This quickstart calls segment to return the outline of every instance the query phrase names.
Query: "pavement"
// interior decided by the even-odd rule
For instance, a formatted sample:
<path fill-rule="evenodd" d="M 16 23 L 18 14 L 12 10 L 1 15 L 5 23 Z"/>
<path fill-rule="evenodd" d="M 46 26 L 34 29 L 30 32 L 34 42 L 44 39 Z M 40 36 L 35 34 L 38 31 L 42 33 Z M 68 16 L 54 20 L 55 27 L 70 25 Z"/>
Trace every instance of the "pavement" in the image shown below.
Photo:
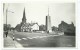
<path fill-rule="evenodd" d="M 7 48 L 20 48 L 18 47 L 22 48 L 23 46 L 21 44 L 14 40 L 13 42 L 13 39 L 11 37 L 7 36 L 8 37 L 4 37 L 4 47 Z"/>

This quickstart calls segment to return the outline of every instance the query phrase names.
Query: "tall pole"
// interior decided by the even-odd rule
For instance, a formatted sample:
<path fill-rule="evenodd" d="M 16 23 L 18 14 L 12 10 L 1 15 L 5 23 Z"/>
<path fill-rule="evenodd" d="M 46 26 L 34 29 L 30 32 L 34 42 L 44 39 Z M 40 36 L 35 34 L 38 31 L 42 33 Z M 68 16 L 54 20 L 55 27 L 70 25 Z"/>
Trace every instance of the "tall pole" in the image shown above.
<path fill-rule="evenodd" d="M 6 31 L 8 31 L 7 28 L 7 12 L 8 10 L 6 8 Z"/>
<path fill-rule="evenodd" d="M 3 12 L 4 14 L 5 3 L 3 3 Z"/>
<path fill-rule="evenodd" d="M 8 27 L 7 20 L 8 10 L 8 6 L 9 6 L 7 3 L 6 12 L 6 30 L 8 33 L 8 28 L 7 25 Z"/>
<path fill-rule="evenodd" d="M 8 10 L 6 8 L 6 38 L 8 34 L 7 23 L 7 12 Z"/>

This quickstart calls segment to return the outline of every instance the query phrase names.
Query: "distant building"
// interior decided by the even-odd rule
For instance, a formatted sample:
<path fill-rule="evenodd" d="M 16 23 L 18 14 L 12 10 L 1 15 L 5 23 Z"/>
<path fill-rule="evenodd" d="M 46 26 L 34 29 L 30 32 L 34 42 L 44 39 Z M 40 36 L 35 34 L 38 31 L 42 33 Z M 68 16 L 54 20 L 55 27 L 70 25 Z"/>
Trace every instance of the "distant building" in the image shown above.
<path fill-rule="evenodd" d="M 24 10 L 23 15 L 22 22 L 15 27 L 16 30 L 22 32 L 27 32 L 35 30 L 39 30 L 39 26 L 38 23 L 27 23 L 26 20 L 25 9 Z"/>
<path fill-rule="evenodd" d="M 31 31 L 38 31 L 39 30 L 39 26 L 38 23 L 32 23 L 31 26 Z"/>
<path fill-rule="evenodd" d="M 58 30 L 64 32 L 64 34 L 76 35 L 75 34 L 75 27 L 73 23 L 69 24 L 68 24 L 63 21 L 62 21 L 60 25 L 59 23 Z"/>

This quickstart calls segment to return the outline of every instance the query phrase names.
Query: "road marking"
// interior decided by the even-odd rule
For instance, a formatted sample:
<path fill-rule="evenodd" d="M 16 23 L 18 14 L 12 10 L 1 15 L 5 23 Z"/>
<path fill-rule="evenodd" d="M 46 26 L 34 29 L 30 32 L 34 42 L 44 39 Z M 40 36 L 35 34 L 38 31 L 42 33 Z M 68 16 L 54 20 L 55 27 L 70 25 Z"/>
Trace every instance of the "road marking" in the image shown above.
<path fill-rule="evenodd" d="M 38 38 L 42 38 L 44 37 L 40 37 Z"/>
<path fill-rule="evenodd" d="M 40 37 L 41 36 L 37 36 L 32 38 L 36 38 L 35 39 Z"/>
<path fill-rule="evenodd" d="M 39 36 L 39 38 L 43 38 L 48 36 Z"/>
<path fill-rule="evenodd" d="M 60 36 L 58 35 L 53 35 L 56 36 Z"/>
<path fill-rule="evenodd" d="M 27 38 L 22 38 L 23 40 L 27 40 Z"/>
<path fill-rule="evenodd" d="M 16 39 L 20 41 L 22 39 L 18 38 Z"/>
<path fill-rule="evenodd" d="M 42 36 L 45 37 L 49 37 L 47 36 Z"/>
<path fill-rule="evenodd" d="M 42 38 L 54 36 L 60 36 L 58 35 L 50 35 L 46 36 L 42 36 L 30 37 L 26 37 L 29 39 L 33 39 Z M 23 39 L 25 39 L 24 37 Z"/>
<path fill-rule="evenodd" d="M 42 38 L 42 36 L 38 36 L 34 37 L 28 37 L 26 38 L 31 39 Z"/>
<path fill-rule="evenodd" d="M 34 38 L 30 38 L 28 39 L 32 39 Z"/>
<path fill-rule="evenodd" d="M 31 37 L 26 37 L 29 39 L 34 39 Z"/>

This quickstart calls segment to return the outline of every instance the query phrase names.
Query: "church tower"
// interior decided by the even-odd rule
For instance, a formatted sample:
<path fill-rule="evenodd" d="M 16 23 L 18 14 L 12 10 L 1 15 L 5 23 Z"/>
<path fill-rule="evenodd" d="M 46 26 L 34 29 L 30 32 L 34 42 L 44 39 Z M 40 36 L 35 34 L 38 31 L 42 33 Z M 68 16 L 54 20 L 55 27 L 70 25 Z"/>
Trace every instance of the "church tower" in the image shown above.
<path fill-rule="evenodd" d="M 25 9 L 24 7 L 23 16 L 21 24 L 21 32 L 22 32 L 26 31 L 26 18 Z"/>
<path fill-rule="evenodd" d="M 24 7 L 23 15 L 22 22 L 23 24 L 26 23 L 26 18 L 25 9 Z"/>
<path fill-rule="evenodd" d="M 52 33 L 51 23 L 51 19 L 49 15 L 49 7 L 48 10 L 48 15 L 46 17 L 46 32 L 50 33 L 51 31 Z"/>

